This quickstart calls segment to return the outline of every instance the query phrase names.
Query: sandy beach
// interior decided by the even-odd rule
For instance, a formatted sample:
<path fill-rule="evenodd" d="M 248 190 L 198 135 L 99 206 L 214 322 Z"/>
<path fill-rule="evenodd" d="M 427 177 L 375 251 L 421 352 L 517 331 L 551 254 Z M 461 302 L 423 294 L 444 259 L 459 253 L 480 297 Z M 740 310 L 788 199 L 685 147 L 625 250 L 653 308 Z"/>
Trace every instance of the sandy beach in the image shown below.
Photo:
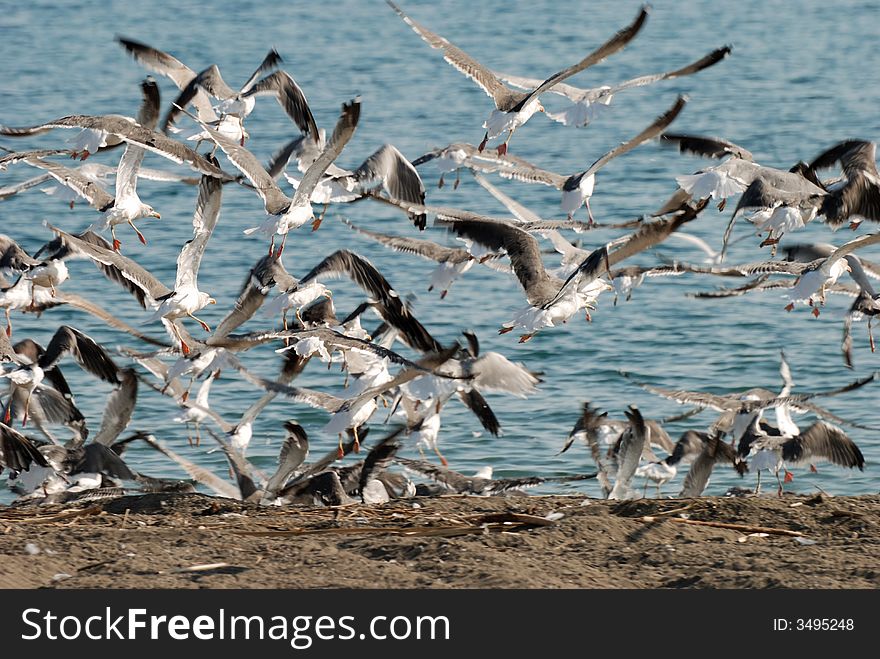
<path fill-rule="evenodd" d="M 875 588 L 880 586 L 880 496 L 802 496 L 609 501 L 570 496 L 471 497 L 451 496 L 396 501 L 379 506 L 305 507 L 267 508 L 195 494 L 130 496 L 69 506 L 17 506 L 0 509 L 0 586 L 7 588 L 718 588 Z"/>

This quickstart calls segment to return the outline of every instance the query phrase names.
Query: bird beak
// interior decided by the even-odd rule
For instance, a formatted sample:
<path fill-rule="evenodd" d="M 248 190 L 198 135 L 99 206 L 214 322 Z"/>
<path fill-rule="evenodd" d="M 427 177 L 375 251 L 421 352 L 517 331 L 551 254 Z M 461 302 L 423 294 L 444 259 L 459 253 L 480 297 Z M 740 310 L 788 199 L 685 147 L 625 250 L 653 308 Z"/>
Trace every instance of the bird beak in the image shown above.
<path fill-rule="evenodd" d="M 213 298 L 209 298 L 208 303 L 211 304 L 216 304 L 216 300 Z"/>
<path fill-rule="evenodd" d="M 149 216 L 157 219 L 161 219 L 161 215 L 157 212 L 156 211 L 152 211 L 149 215 Z"/>
<path fill-rule="evenodd" d="M 538 111 L 543 113 L 545 110 L 544 106 L 541 104 L 539 104 L 538 107 Z"/>

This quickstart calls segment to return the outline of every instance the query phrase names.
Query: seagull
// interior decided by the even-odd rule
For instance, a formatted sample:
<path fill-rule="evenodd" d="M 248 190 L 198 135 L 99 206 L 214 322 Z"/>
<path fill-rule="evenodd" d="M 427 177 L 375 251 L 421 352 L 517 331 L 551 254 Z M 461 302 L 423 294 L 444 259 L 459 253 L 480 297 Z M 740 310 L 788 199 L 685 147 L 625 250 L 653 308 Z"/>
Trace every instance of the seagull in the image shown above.
<path fill-rule="evenodd" d="M 782 234 L 802 226 L 814 218 L 826 192 L 810 167 L 799 164 L 786 171 L 756 164 L 752 153 L 739 145 L 722 138 L 673 133 L 661 135 L 661 143 L 677 147 L 679 151 L 715 159 L 726 158 L 721 164 L 687 175 L 675 177 L 680 189 L 670 202 L 680 204 L 679 194 L 697 199 L 710 198 L 719 200 L 719 210 L 723 210 L 728 196 L 743 193 L 724 234 L 720 262 L 726 253 L 734 223 L 740 212 L 749 210 L 753 213 L 748 219 L 758 227 L 758 233 L 767 232 L 767 236 L 760 246 L 773 245 L 773 255 Z"/>
<path fill-rule="evenodd" d="M 124 143 L 118 136 L 100 129 L 83 127 L 76 136 L 68 141 L 74 143 L 71 150 L 45 150 L 34 156 L 39 158 L 63 154 L 75 159 L 79 158 L 84 161 L 93 153 L 114 148 Z M 122 115 L 109 115 L 117 118 L 136 123 L 146 129 L 153 130 L 158 122 L 160 107 L 160 95 L 158 85 L 150 76 L 141 82 L 142 102 L 137 116 L 133 118 Z M 16 133 L 10 133 L 10 136 L 19 136 L 32 134 L 25 131 Z M 0 163 L 0 170 L 10 163 L 4 158 Z M 10 160 L 15 162 L 14 155 Z"/>
<path fill-rule="evenodd" d="M 660 242 L 683 224 L 696 218 L 705 206 L 704 202 L 697 208 L 689 208 L 677 216 L 643 225 L 639 230 L 619 241 L 620 246 L 612 251 L 606 245 L 591 252 L 565 281 L 546 272 L 537 241 L 532 235 L 514 225 L 483 220 L 465 221 L 449 221 L 439 218 L 434 222 L 446 226 L 456 233 L 472 239 L 493 250 L 505 249 L 530 306 L 521 312 L 510 322 L 505 324 L 499 332 L 505 333 L 522 326 L 526 333 L 520 337 L 520 342 L 529 341 L 541 328 L 567 322 L 579 309 L 595 309 L 594 304 L 601 292 L 613 288 L 599 276 L 602 272 L 609 272 L 612 266 L 629 257 Z"/>
<path fill-rule="evenodd" d="M 395 456 L 394 461 L 411 471 L 424 475 L 438 483 L 447 491 L 453 493 L 486 496 L 498 495 L 505 492 L 533 487 L 546 483 L 561 483 L 588 480 L 596 477 L 596 473 L 549 477 L 530 476 L 513 478 L 495 479 L 478 475 L 468 476 L 444 466 L 440 466 L 421 460 L 416 460 Z"/>
<path fill-rule="evenodd" d="M 376 185 L 380 185 L 385 192 L 395 199 L 416 204 L 425 204 L 425 188 L 416 169 L 393 144 L 385 144 L 372 154 L 354 171 L 345 170 L 332 164 L 311 194 L 311 202 L 316 203 L 323 203 L 326 209 L 330 203 L 345 203 L 357 200 L 363 197 L 365 192 L 374 190 Z M 310 148 L 300 146 L 297 158 L 300 171 L 305 172 L 320 155 L 321 151 L 318 145 L 312 142 Z M 425 214 L 410 213 L 410 218 L 419 229 L 425 229 Z M 285 177 L 297 190 L 301 181 L 285 173 Z M 301 146 L 311 141 L 306 137 L 300 142 Z"/>
<path fill-rule="evenodd" d="M 334 414 L 329 421 L 322 430 L 331 435 L 339 435 L 339 453 L 342 458 L 342 433 L 349 429 L 355 430 L 355 445 L 358 446 L 357 428 L 364 424 L 378 409 L 375 399 L 389 390 L 412 380 L 425 372 L 443 366 L 459 349 L 459 345 L 454 343 L 451 347 L 423 358 L 415 364 L 416 368 L 406 368 L 391 379 L 381 384 L 366 389 L 352 397 L 345 399 L 314 390 L 283 385 L 251 375 L 242 366 L 238 369 L 248 381 L 271 392 L 276 392 L 315 408 L 322 408 Z"/>
<path fill-rule="evenodd" d="M 201 174 L 215 177 L 225 182 L 236 178 L 228 174 L 186 145 L 140 125 L 130 118 L 112 115 L 95 116 L 87 115 L 71 115 L 41 124 L 27 127 L 16 128 L 0 125 L 0 135 L 15 136 L 36 135 L 57 128 L 86 128 L 104 132 L 130 144 L 137 146 L 180 164 L 185 164 Z"/>
<path fill-rule="evenodd" d="M 72 403 L 63 396 L 52 394 L 44 396 L 46 390 L 42 385 L 44 374 L 56 366 L 61 359 L 69 352 L 81 367 L 104 381 L 118 385 L 118 368 L 103 348 L 87 335 L 72 327 L 64 325 L 57 330 L 45 351 L 38 359 L 20 358 L 16 369 L 1 374 L 10 380 L 10 396 L 3 413 L 3 423 L 10 424 L 13 416 L 13 407 L 22 396 L 24 400 L 21 408 L 23 427 L 27 424 L 31 396 L 35 394 L 40 395 L 42 407 L 46 408 L 43 400 L 53 399 L 65 407 L 71 407 Z"/>
<path fill-rule="evenodd" d="M 844 272 L 852 272 L 854 266 L 864 273 L 852 251 L 880 242 L 880 233 L 861 236 L 842 245 L 826 257 L 817 259 L 808 263 L 785 261 L 770 261 L 736 267 L 745 274 L 784 273 L 797 275 L 797 279 L 787 295 L 789 302 L 785 309 L 790 312 L 798 302 L 805 301 L 812 307 L 814 316 L 820 316 L 819 306 L 824 304 L 827 287 L 834 284 Z"/>
<path fill-rule="evenodd" d="M 693 498 L 701 496 L 709 482 L 709 478 L 716 464 L 720 461 L 729 463 L 733 466 L 736 456 L 734 449 L 728 444 L 722 441 L 718 433 L 710 435 L 699 433 L 699 438 L 702 445 L 691 465 L 680 492 L 677 498 Z"/>
<path fill-rule="evenodd" d="M 282 294 L 298 290 L 298 282 L 285 268 L 279 255 L 273 253 L 261 257 L 251 269 L 241 288 L 238 296 L 232 308 L 217 326 L 213 335 L 208 339 L 208 343 L 221 340 L 231 332 L 251 318 L 261 307 L 273 288 L 277 287 Z"/>
<path fill-rule="evenodd" d="M 49 290 L 53 298 L 57 296 L 56 287 L 68 279 L 69 273 L 63 259 L 65 254 L 60 251 L 43 260 L 39 260 L 30 256 L 13 240 L 7 236 L 0 234 L 0 270 L 10 270 L 22 273 L 25 280 L 29 281 L 31 285 L 31 307 L 36 306 L 36 291 L 38 287 Z"/>
<path fill-rule="evenodd" d="M 239 139 L 242 146 L 247 135 L 241 122 L 254 110 L 256 94 L 273 94 L 283 108 L 303 132 L 317 138 L 317 127 L 303 92 L 292 77 L 284 71 L 274 71 L 260 80 L 260 76 L 275 69 L 283 61 L 279 53 L 272 48 L 239 91 L 232 90 L 223 79 L 216 64 L 210 66 L 194 76 L 181 90 L 180 94 L 166 116 L 162 130 L 167 133 L 180 114 L 179 108 L 186 108 L 202 92 L 220 101 L 219 109 L 221 116 L 215 128 L 232 139 Z M 204 100 L 199 96 L 195 104 L 197 112 Z M 209 139 L 205 136 L 197 135 L 189 139 Z"/>
<path fill-rule="evenodd" d="M 116 226 L 123 224 L 130 225 L 142 243 L 146 245 L 146 239 L 134 223 L 138 219 L 150 217 L 159 219 L 160 215 L 153 207 L 142 202 L 136 192 L 138 172 L 144 153 L 144 149 L 128 144 L 119 163 L 116 178 L 116 196 L 112 195 L 94 180 L 81 172 L 53 162 L 34 157 L 30 157 L 24 160 L 27 164 L 46 170 L 52 178 L 84 199 L 94 208 L 101 213 L 101 220 L 91 225 L 90 230 L 103 230 L 109 227 L 112 235 L 114 249 L 118 251 L 121 245 L 116 236 Z"/>
<path fill-rule="evenodd" d="M 528 161 L 508 153 L 500 155 L 495 151 L 480 151 L 477 146 L 468 143 L 456 142 L 443 147 L 434 149 L 412 161 L 412 165 L 417 168 L 426 163 L 430 162 L 439 169 L 440 173 L 438 188 L 442 188 L 445 184 L 444 178 L 447 173 L 456 172 L 456 179 L 452 187 L 457 190 L 460 184 L 459 172 L 463 167 L 482 174 L 496 173 L 502 169 L 531 166 Z"/>
<path fill-rule="evenodd" d="M 467 396 L 476 395 L 482 396 L 482 392 L 499 392 L 525 399 L 535 392 L 538 384 L 542 382 L 539 374 L 528 369 L 524 364 L 512 362 L 498 352 L 491 351 L 481 354 L 478 339 L 475 333 L 466 330 L 467 348 L 463 354 L 452 358 L 445 364 L 443 377 L 427 374 L 401 386 L 402 402 L 408 425 L 416 431 L 418 442 L 432 449 L 438 456 L 443 464 L 448 464 L 436 445 L 440 424 L 440 410 L 454 394 L 465 400 Z M 496 436 L 499 430 L 489 427 L 490 432 Z"/>
<path fill-rule="evenodd" d="M 400 338 L 409 346 L 423 353 L 440 352 L 444 348 L 414 316 L 403 302 L 398 293 L 370 261 L 348 250 L 337 250 L 323 260 L 299 280 L 299 288 L 304 287 L 318 279 L 348 277 L 366 292 L 376 304 L 375 309 L 386 322 L 400 332 Z"/>
<path fill-rule="evenodd" d="M 196 72 L 168 53 L 131 39 L 117 36 L 116 40 L 135 60 L 147 69 L 171 79 L 181 92 L 187 89 L 197 76 Z M 194 106 L 200 120 L 216 126 L 221 126 L 221 119 L 214 110 L 208 94 L 199 86 L 195 86 L 191 98 L 186 101 Z M 163 127 L 163 132 L 167 133 L 171 126 L 171 120 L 174 107 L 166 115 Z M 232 121 L 222 124 L 223 129 L 232 126 L 233 131 L 241 126 Z M 262 66 L 255 75 L 262 72 Z M 239 139 L 240 133 L 233 139 Z"/>
<path fill-rule="evenodd" d="M 863 316 L 868 316 L 867 329 L 871 351 L 875 352 L 875 344 L 871 327 L 873 318 L 880 314 L 880 295 L 872 288 L 866 278 L 860 285 L 860 292 L 844 319 L 844 326 L 842 348 L 845 363 L 848 368 L 853 368 L 851 327 L 853 322 L 860 320 Z M 852 268 L 850 273 L 855 280 L 857 276 L 857 268 Z"/>
<path fill-rule="evenodd" d="M 342 106 L 342 112 L 329 142 L 319 158 L 312 164 L 304 176 L 298 189 L 292 198 L 285 195 L 272 177 L 249 151 L 205 124 L 201 123 L 208 135 L 224 152 L 229 159 L 251 183 L 264 202 L 266 212 L 269 216 L 262 224 L 245 231 L 247 235 L 260 231 L 273 235 L 269 252 L 274 250 L 275 235 L 283 236 L 278 255 L 282 253 L 287 234 L 290 229 L 299 227 L 314 217 L 310 199 L 313 189 L 353 135 L 358 123 L 360 112 L 360 99 L 356 98 Z M 313 222 L 313 230 L 319 226 L 319 222 Z"/>
<path fill-rule="evenodd" d="M 285 421 L 284 426 L 286 434 L 278 459 L 278 466 L 275 472 L 268 480 L 264 490 L 264 498 L 274 499 L 290 478 L 295 476 L 300 468 L 308 457 L 309 449 L 309 442 L 307 433 L 298 423 L 291 421 Z"/>
<path fill-rule="evenodd" d="M 813 171 L 828 168 L 839 162 L 843 171 L 843 179 L 829 185 L 829 193 L 822 201 L 820 212 L 825 218 L 826 222 L 835 229 L 849 219 L 854 230 L 862 220 L 880 221 L 880 176 L 876 163 L 876 143 L 862 140 L 848 140 L 832 147 L 818 156 L 810 163 L 809 168 Z"/>
<path fill-rule="evenodd" d="M 785 260 L 805 262 L 810 262 L 822 258 L 826 258 L 834 252 L 836 247 L 829 243 L 787 243 L 781 246 L 781 250 L 784 255 Z M 866 275 L 874 279 L 880 279 L 880 263 L 872 261 L 860 256 L 859 261 Z"/>
<path fill-rule="evenodd" d="M 581 206 L 586 205 L 590 222 L 595 223 L 589 204 L 589 200 L 593 193 L 596 173 L 609 162 L 616 157 L 624 154 L 646 141 L 661 135 L 683 109 L 687 101 L 686 97 L 680 95 L 676 102 L 663 114 L 639 134 L 605 153 L 585 170 L 567 176 L 541 169 L 533 165 L 505 168 L 501 168 L 496 172 L 502 177 L 530 183 L 538 183 L 554 187 L 562 191 L 561 207 L 570 219 Z"/>
<path fill-rule="evenodd" d="M 657 495 L 659 496 L 661 486 L 676 476 L 679 464 L 687 464 L 703 451 L 704 444 L 709 438 L 709 434 L 691 430 L 683 432 L 676 442 L 672 451 L 666 458 L 640 466 L 635 473 L 635 477 L 643 477 L 656 483 L 657 487 Z"/>
<path fill-rule="evenodd" d="M 698 60 L 678 69 L 665 72 L 640 76 L 612 86 L 605 85 L 590 89 L 581 89 L 565 83 L 555 84 L 549 91 L 567 98 L 571 103 L 563 110 L 558 112 L 544 111 L 547 117 L 566 126 L 585 127 L 604 112 L 610 105 L 614 96 L 619 92 L 652 84 L 656 82 L 692 75 L 713 66 L 727 57 L 733 48 L 728 45 L 716 49 Z M 500 73 L 495 73 L 497 77 L 520 89 L 529 90 L 537 87 L 542 84 L 541 80 Z"/>
<path fill-rule="evenodd" d="M 759 246 L 773 245 L 772 255 L 775 255 L 776 246 L 784 234 L 801 228 L 816 216 L 827 193 L 811 181 L 798 174 L 765 169 L 760 171 L 742 194 L 731 219 L 730 227 L 740 212 L 744 210 L 753 211 L 748 220 L 756 225 L 758 234 L 766 232 L 767 236 Z M 729 230 L 725 234 L 725 245 L 729 239 Z"/>
<path fill-rule="evenodd" d="M 596 64 L 625 47 L 640 31 L 648 17 L 648 5 L 643 6 L 633 23 L 617 32 L 614 36 L 579 62 L 554 74 L 527 92 L 516 91 L 504 85 L 496 75 L 466 53 L 444 38 L 432 32 L 411 18 L 390 0 L 386 0 L 391 8 L 432 48 L 441 50 L 446 61 L 473 81 L 488 95 L 493 99 L 496 108 L 487 119 L 483 126 L 487 130 L 478 150 L 483 151 L 487 142 L 507 131 L 507 139 L 498 149 L 501 155 L 506 153 L 509 140 L 516 128 L 523 124 L 536 112 L 544 110 L 539 101 L 540 95 L 572 76 Z"/>
<path fill-rule="evenodd" d="M 559 297 L 565 282 L 549 274 L 545 269 L 537 239 L 529 233 L 511 224 L 483 220 L 465 221 L 448 221 L 438 218 L 435 222 L 446 226 L 451 231 L 468 238 L 494 251 L 505 250 L 509 256 L 515 274 L 525 294 L 529 306 L 523 310 L 510 322 L 505 324 L 499 332 L 506 333 L 517 327 L 522 327 L 526 333 L 520 338 L 520 342 L 528 341 L 542 328 L 566 322 L 581 308 L 592 309 L 600 293 L 611 287 L 599 276 L 603 262 L 607 266 L 608 254 L 607 246 L 600 248 L 591 253 L 582 265 L 585 275 L 581 285 L 570 287 L 564 296 Z"/>
<path fill-rule="evenodd" d="M 73 209 L 77 200 L 82 198 L 75 188 L 58 182 L 56 177 L 47 172 L 14 185 L 0 188 L 0 200 L 8 199 L 17 194 L 45 183 L 55 181 L 55 184 L 39 189 L 46 194 L 59 199 Z M 68 169 L 81 175 L 99 186 L 104 187 L 107 179 L 116 176 L 118 168 L 91 161 Z M 152 181 L 182 183 L 188 185 L 198 185 L 199 177 L 188 176 L 152 168 L 141 167 L 137 171 L 138 178 Z M 28 159 L 41 152 L 23 152 L 16 154 L 24 163 L 34 165 Z M 63 170 L 55 170 L 59 173 Z M 78 186 L 83 187 L 84 183 Z"/>
<path fill-rule="evenodd" d="M 737 453 L 740 459 L 751 458 L 749 467 L 757 471 L 760 478 L 760 471 L 765 469 L 773 472 L 778 481 L 778 494 L 782 495 L 783 485 L 778 475 L 781 469 L 785 474 L 784 482 L 789 482 L 794 478 L 785 466 L 786 461 L 792 464 L 809 463 L 814 472 L 813 463 L 817 460 L 826 460 L 842 467 L 864 469 L 864 457 L 857 445 L 839 428 L 820 420 L 811 425 L 806 431 L 795 436 L 783 435 L 769 435 L 753 426 L 740 440 Z M 760 488 L 760 479 L 756 487 Z"/>
<path fill-rule="evenodd" d="M 614 500 L 633 498 L 633 493 L 630 485 L 642 455 L 649 431 L 639 410 L 634 405 L 630 405 L 625 414 L 629 422 L 629 426 L 621 437 L 618 455 L 618 468 L 614 484 L 608 498 Z"/>
<path fill-rule="evenodd" d="M 372 231 L 358 227 L 345 218 L 342 222 L 360 234 L 366 236 L 395 251 L 418 255 L 427 260 L 437 262 L 437 267 L 430 273 L 427 291 L 440 290 L 440 299 L 445 299 L 448 292 L 454 282 L 478 262 L 466 249 L 447 247 L 431 241 L 403 236 L 394 236 Z"/>
<path fill-rule="evenodd" d="M 194 406 L 185 408 L 182 414 L 173 420 L 179 423 L 183 423 L 187 426 L 189 446 L 198 446 L 201 444 L 200 425 L 208 416 L 209 401 L 208 399 L 211 387 L 215 379 L 218 375 L 220 371 L 213 371 L 202 383 L 197 393 Z M 191 433 L 191 424 L 195 428 L 196 438 L 194 443 Z"/>
<path fill-rule="evenodd" d="M 194 237 L 184 245 L 177 259 L 177 273 L 174 289 L 169 289 L 149 272 L 131 259 L 116 252 L 83 240 L 49 225 L 50 229 L 60 236 L 65 245 L 78 255 L 88 258 L 103 268 L 108 277 L 120 283 L 135 296 L 145 309 L 148 305 L 156 309 L 150 320 L 161 319 L 169 333 L 177 340 L 184 355 L 189 354 L 190 348 L 181 333 L 177 320 L 184 317 L 194 318 L 208 333 L 210 329 L 205 322 L 195 317 L 195 313 L 209 304 L 217 302 L 211 296 L 197 289 L 197 276 L 202 256 L 218 218 L 222 185 L 218 180 L 204 175 L 199 188 L 199 195 L 193 221 Z"/>
<path fill-rule="evenodd" d="M 137 403 L 138 383 L 137 374 L 133 368 L 122 368 L 116 373 L 120 384 L 108 395 L 100 426 L 92 441 L 94 443 L 112 447 L 120 435 L 130 423 Z"/>
<path fill-rule="evenodd" d="M 48 468 L 48 463 L 43 455 L 33 443 L 28 438 L 4 423 L 0 423 L 0 474 L 5 467 L 15 474 L 27 471 L 35 464 L 39 467 Z"/>
<path fill-rule="evenodd" d="M 738 441 L 747 428 L 757 422 L 765 409 L 783 406 L 788 410 L 802 413 L 811 412 L 820 418 L 827 419 L 835 423 L 874 431 L 875 428 L 848 421 L 811 402 L 813 398 L 833 396 L 852 391 L 877 380 L 878 372 L 839 388 L 814 392 L 779 396 L 765 389 L 754 388 L 741 392 L 721 395 L 683 390 L 675 390 L 658 387 L 633 380 L 628 372 L 620 371 L 621 375 L 631 380 L 637 385 L 649 392 L 679 403 L 716 410 L 722 413 L 721 417 L 713 426 L 731 433 L 734 441 Z"/>

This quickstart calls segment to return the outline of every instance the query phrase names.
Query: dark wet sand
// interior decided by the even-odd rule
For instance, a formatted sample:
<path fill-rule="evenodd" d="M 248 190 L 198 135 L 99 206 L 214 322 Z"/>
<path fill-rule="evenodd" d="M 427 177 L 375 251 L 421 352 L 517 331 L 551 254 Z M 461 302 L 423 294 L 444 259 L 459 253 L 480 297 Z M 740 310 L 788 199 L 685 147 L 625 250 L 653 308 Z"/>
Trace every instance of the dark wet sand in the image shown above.
<path fill-rule="evenodd" d="M 233 501 L 192 494 L 126 497 L 87 504 L 0 508 L 0 586 L 8 588 L 319 588 L 328 587 L 387 588 L 877 588 L 880 584 L 880 496 L 763 496 L 759 498 L 706 498 L 697 500 L 585 501 L 582 496 L 485 497 L 437 497 L 393 502 L 379 506 L 354 505 L 335 508 L 262 508 Z M 794 535 L 750 535 L 753 530 L 719 528 L 669 520 L 684 516 L 689 520 L 753 526 L 803 534 L 801 541 Z M 189 567 L 222 564 L 193 571 Z"/>

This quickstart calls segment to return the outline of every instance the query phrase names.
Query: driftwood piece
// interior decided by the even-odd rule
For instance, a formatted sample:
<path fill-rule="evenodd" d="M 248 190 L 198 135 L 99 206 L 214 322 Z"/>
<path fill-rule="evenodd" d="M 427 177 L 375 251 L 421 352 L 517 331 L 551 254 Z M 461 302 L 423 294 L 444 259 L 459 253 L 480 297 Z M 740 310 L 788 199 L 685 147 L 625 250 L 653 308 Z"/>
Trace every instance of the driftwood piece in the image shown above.
<path fill-rule="evenodd" d="M 639 519 L 644 522 L 649 522 L 666 521 L 678 523 L 734 530 L 746 533 L 764 533 L 797 537 L 804 536 L 802 532 L 783 529 L 732 523 L 705 521 L 671 517 L 644 516 Z"/>

